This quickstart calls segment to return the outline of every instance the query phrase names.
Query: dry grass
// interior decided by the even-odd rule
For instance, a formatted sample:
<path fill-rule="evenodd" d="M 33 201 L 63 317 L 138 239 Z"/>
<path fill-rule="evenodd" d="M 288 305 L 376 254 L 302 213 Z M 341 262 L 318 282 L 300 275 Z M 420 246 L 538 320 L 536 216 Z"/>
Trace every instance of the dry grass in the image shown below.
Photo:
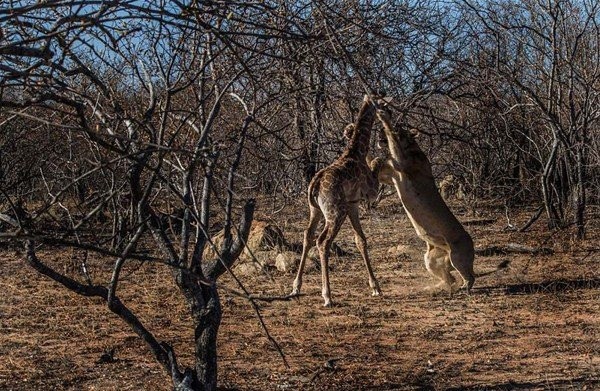
<path fill-rule="evenodd" d="M 514 254 L 476 258 L 476 272 L 487 272 L 506 259 L 511 262 L 508 268 L 477 280 L 473 295 L 432 295 L 422 289 L 432 282 L 424 270 L 422 259 L 423 244 L 416 238 L 397 201 L 387 199 L 379 209 L 364 216 L 364 227 L 369 239 L 373 263 L 385 296 L 377 298 L 370 297 L 367 276 L 347 225 L 339 235 L 338 244 L 352 255 L 332 259 L 331 283 L 335 308 L 321 309 L 320 276 L 315 270 L 305 276 L 304 291 L 307 295 L 296 301 L 260 305 L 269 328 L 287 355 L 292 368 L 286 369 L 272 346 L 263 335 L 250 306 L 242 299 L 223 293 L 224 319 L 220 333 L 220 385 L 226 389 L 257 390 L 285 390 L 496 389 L 600 389 L 600 271 L 599 227 L 590 227 L 590 237 L 583 244 L 571 240 L 568 231 L 551 236 L 542 230 L 540 221 L 526 234 L 504 230 L 504 213 L 493 208 L 481 209 L 481 217 L 492 219 L 490 224 L 468 226 L 478 246 L 518 243 L 538 247 L 541 241 L 556 252 L 551 255 Z M 143 345 L 100 301 L 77 297 L 31 271 L 14 252 L 4 252 L 0 266 L 0 389 L 25 390 L 49 389 L 86 390 L 169 390 L 171 382 Z M 123 298 L 159 338 L 174 344 L 182 363 L 190 364 L 192 331 L 185 304 L 173 284 L 167 269 L 159 265 L 145 265 L 130 270 L 131 275 L 120 289 Z M 264 276 L 246 277 L 245 282 L 251 292 L 278 295 L 289 292 L 294 275 L 272 271 L 274 283 Z M 285 211 L 285 235 L 292 243 L 301 241 L 304 218 L 304 205 Z M 92 259 L 96 278 L 102 278 L 110 269 L 110 259 Z M 117 363 L 96 364 L 102 352 L 115 347 Z M 46 252 L 42 258 L 61 262 L 68 254 Z M 510 219 L 522 225 L 531 213 L 523 210 Z M 471 219 L 457 207 L 453 208 L 462 220 Z M 324 368 L 325 362 L 336 358 L 334 369 Z M 388 250 L 402 244 L 403 254 Z M 236 288 L 230 277 L 221 283 Z"/>

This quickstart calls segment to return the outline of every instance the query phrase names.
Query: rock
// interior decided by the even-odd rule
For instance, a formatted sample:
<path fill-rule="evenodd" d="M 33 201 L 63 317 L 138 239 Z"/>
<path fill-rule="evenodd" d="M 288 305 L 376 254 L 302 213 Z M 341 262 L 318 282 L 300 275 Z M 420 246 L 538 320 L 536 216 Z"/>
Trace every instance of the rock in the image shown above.
<path fill-rule="evenodd" d="M 244 262 L 237 263 L 234 269 L 235 274 L 239 276 L 244 276 L 259 275 L 263 273 L 263 269 L 261 265 L 256 262 L 250 261 Z"/>
<path fill-rule="evenodd" d="M 422 250 L 418 247 L 413 246 L 411 245 L 402 244 L 395 246 L 391 247 L 387 250 L 387 254 L 392 257 L 398 261 L 407 261 L 423 259 L 423 253 L 419 252 Z M 400 265 L 397 266 L 400 267 Z"/>
<path fill-rule="evenodd" d="M 275 267 L 282 272 L 289 272 L 294 271 L 297 267 L 298 262 L 299 264 L 299 256 L 294 252 L 286 251 L 277 255 L 275 263 Z"/>
<path fill-rule="evenodd" d="M 277 251 L 258 251 L 253 253 L 256 260 L 259 263 L 264 267 L 272 267 L 276 266 L 276 259 L 278 255 Z M 244 254 L 243 258 L 246 259 L 246 258 L 250 260 L 252 258 L 248 254 Z"/>
<path fill-rule="evenodd" d="M 288 248 L 287 242 L 281 230 L 276 226 L 267 222 L 255 220 L 252 225 L 247 244 L 251 251 L 258 251 L 271 250 L 275 249 L 281 251 Z"/>
<path fill-rule="evenodd" d="M 337 243 L 333 242 L 331 248 L 331 255 L 340 256 L 347 256 L 351 254 L 350 252 L 346 251 L 340 247 Z M 308 255 L 308 257 L 311 258 L 318 260 L 320 259 L 320 256 L 318 250 L 316 246 L 314 246 L 309 250 Z"/>
<path fill-rule="evenodd" d="M 300 261 L 301 255 L 295 252 L 291 251 L 285 251 L 278 254 L 275 261 L 275 267 L 280 271 L 285 273 L 292 272 L 296 271 Z M 320 268 L 319 259 L 308 256 L 306 260 L 304 268 L 304 274 L 309 273 Z"/>
<path fill-rule="evenodd" d="M 316 246 L 313 246 L 308 252 L 308 258 L 312 259 L 316 259 L 316 260 L 320 259 L 318 250 Z"/>
<path fill-rule="evenodd" d="M 261 256 L 259 256 L 259 252 L 263 251 L 276 250 L 278 251 L 287 250 L 288 246 L 287 242 L 281 230 L 276 226 L 267 222 L 258 220 L 254 220 L 249 235 L 242 257 L 246 259 L 251 259 L 251 253 L 260 261 Z M 224 238 L 224 233 L 222 230 L 212 237 L 212 241 L 219 250 L 221 246 Z M 215 258 L 215 253 L 211 245 L 207 245 L 203 255 L 205 259 L 211 259 Z"/>

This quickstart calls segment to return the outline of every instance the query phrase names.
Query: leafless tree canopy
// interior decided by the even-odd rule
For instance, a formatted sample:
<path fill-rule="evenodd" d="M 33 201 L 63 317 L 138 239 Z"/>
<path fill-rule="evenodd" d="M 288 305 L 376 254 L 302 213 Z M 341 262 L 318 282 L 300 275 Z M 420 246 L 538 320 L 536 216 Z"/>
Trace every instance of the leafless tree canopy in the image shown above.
<path fill-rule="evenodd" d="M 98 296 L 142 337 L 178 387 L 207 390 L 216 388 L 216 335 L 221 315 L 216 282 L 242 252 L 256 205 L 254 197 L 270 201 L 260 207 L 275 208 L 302 194 L 313 175 L 332 160 L 343 147 L 342 127 L 353 120 L 362 94 L 377 92 L 391 96 L 405 126 L 417 129 L 439 180 L 451 174 L 472 206 L 479 200 L 504 199 L 508 207 L 524 203 L 539 205 L 550 230 L 574 225 L 580 238 L 585 236 L 587 205 L 599 202 L 600 5 L 595 0 L 457 1 L 259 1 L 11 1 L 0 9 L 0 225 L 2 238 L 25 243 L 29 265 L 81 295 Z M 196 367 L 185 370 L 178 367 L 174 350 L 156 339 L 119 298 L 120 272 L 131 261 L 165 262 L 190 306 L 196 329 Z M 77 273 L 66 272 L 40 255 L 41 248 L 71 247 L 87 254 L 76 266 Z M 88 253 L 115 258 L 110 276 L 102 282 L 91 275 L 86 264 Z M 214 246 L 209 237 L 220 228 L 226 237 L 215 259 L 203 259 L 204 248 Z"/>

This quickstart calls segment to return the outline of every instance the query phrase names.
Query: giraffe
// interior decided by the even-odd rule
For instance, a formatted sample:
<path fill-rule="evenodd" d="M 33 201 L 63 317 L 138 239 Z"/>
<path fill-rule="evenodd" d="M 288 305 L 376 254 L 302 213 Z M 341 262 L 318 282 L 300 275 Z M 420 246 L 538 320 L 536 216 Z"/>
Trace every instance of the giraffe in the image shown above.
<path fill-rule="evenodd" d="M 367 163 L 367 157 L 372 126 L 376 115 L 376 108 L 369 96 L 365 95 L 357 118 L 353 126 L 346 127 L 345 134 L 349 139 L 347 146 L 341 155 L 329 166 L 319 171 L 311 181 L 308 188 L 308 197 L 310 214 L 308 226 L 304 233 L 303 248 L 301 258 L 296 277 L 293 284 L 293 294 L 299 294 L 301 289 L 303 272 L 308 252 L 315 243 L 315 233 L 320 220 L 325 219 L 324 229 L 316 240 L 321 263 L 322 283 L 322 293 L 325 308 L 332 306 L 329 279 L 329 272 L 328 263 L 331 245 L 343 223 L 348 215 L 355 234 L 355 243 L 361 254 L 369 276 L 369 283 L 374 297 L 380 295 L 380 289 L 371 267 L 367 249 L 367 240 L 360 223 L 358 205 L 361 200 L 373 201 L 377 195 L 378 183 Z"/>
<path fill-rule="evenodd" d="M 426 242 L 427 250 L 424 257 L 426 269 L 441 281 L 437 286 L 445 286 L 453 293 L 455 278 L 449 273 L 453 269 L 457 270 L 463 280 L 463 284 L 468 294 L 476 279 L 473 270 L 474 251 L 472 239 L 447 206 L 436 187 L 429 160 L 408 130 L 399 124 L 394 127 L 391 123 L 391 117 L 388 109 L 381 109 L 387 103 L 381 100 L 378 104 L 377 116 L 383 125 L 388 147 L 391 155 L 390 159 L 377 162 L 380 179 L 385 177 L 393 183 L 418 236 Z"/>

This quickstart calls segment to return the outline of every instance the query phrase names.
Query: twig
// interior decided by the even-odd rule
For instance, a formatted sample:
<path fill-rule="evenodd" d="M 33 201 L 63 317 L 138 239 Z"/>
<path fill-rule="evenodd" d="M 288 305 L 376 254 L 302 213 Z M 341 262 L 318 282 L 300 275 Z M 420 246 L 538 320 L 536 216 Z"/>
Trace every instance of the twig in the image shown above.
<path fill-rule="evenodd" d="M 544 205 L 540 205 L 536 211 L 528 221 L 522 228 L 518 229 L 518 232 L 524 232 L 532 225 L 536 222 L 541 215 L 544 209 Z"/>
<path fill-rule="evenodd" d="M 243 294 L 239 293 L 241 297 L 245 297 L 250 303 L 259 321 L 259 323 L 265 334 L 268 340 L 271 342 L 278 352 L 283 361 L 286 368 L 290 368 L 284 353 L 277 341 L 272 337 L 265 323 L 259 308 L 252 296 L 245 287 L 243 283 L 236 276 L 228 265 L 224 262 L 219 255 L 219 258 L 227 271 L 242 290 Z"/>
<path fill-rule="evenodd" d="M 334 29 L 327 23 L 327 19 L 324 13 L 321 9 L 317 1 L 317 8 L 321 14 L 323 18 L 328 35 L 332 38 L 332 48 L 336 53 L 339 49 L 342 52 L 348 63 L 357 76 L 359 81 L 362 85 L 365 90 L 365 93 L 369 95 L 373 95 L 374 89 L 370 88 L 359 67 L 355 63 L 351 56 L 346 49 L 339 39 L 339 38 Z M 376 105 L 376 101 L 372 103 Z"/>
<path fill-rule="evenodd" d="M 44 244 L 48 246 L 61 248 L 62 247 L 72 247 L 90 251 L 103 255 L 114 257 L 118 257 L 122 254 L 112 251 L 87 243 L 78 243 L 78 242 L 65 239 L 52 237 L 34 233 L 33 234 L 23 233 L 0 233 L 0 239 L 5 238 L 11 240 L 33 240 Z M 167 264 L 170 266 L 176 266 L 168 262 L 164 262 L 162 258 L 136 253 L 131 253 L 127 256 L 132 259 L 143 261 L 149 261 Z"/>
<path fill-rule="evenodd" d="M 37 256 L 35 249 L 34 241 L 30 239 L 26 241 L 25 245 L 26 253 L 26 260 L 30 266 L 40 273 L 60 284 L 69 290 L 83 296 L 90 297 L 99 297 L 107 301 L 109 292 L 106 287 L 98 285 L 84 285 L 73 279 L 59 273 L 51 267 L 42 262 Z M 107 307 L 127 323 L 138 336 L 143 339 L 150 350 L 151 350 L 157 359 L 169 373 L 173 374 L 174 368 L 170 363 L 169 351 L 165 349 L 165 345 L 160 343 L 138 318 L 118 297 L 114 297 Z"/>
<path fill-rule="evenodd" d="M 237 291 L 231 288 L 222 285 L 218 287 L 224 290 L 233 295 L 239 297 L 252 301 L 252 300 L 268 302 L 283 301 L 290 301 L 294 299 L 298 298 L 305 295 L 303 293 L 299 293 L 291 294 L 280 296 L 268 296 L 249 294 Z"/>

